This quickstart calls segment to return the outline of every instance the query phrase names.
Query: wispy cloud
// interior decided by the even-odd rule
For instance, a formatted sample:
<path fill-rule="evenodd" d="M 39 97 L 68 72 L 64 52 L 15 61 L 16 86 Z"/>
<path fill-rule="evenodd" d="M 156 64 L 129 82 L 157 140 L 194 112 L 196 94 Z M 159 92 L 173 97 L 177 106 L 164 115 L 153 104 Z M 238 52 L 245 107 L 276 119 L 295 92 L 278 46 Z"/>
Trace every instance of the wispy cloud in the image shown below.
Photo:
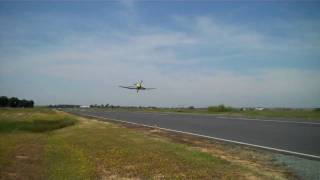
<path fill-rule="evenodd" d="M 49 28 L 45 28 L 45 38 L 33 39 L 43 30 L 40 26 L 44 22 L 34 22 L 39 29 L 29 28 L 23 33 L 31 36 L 14 38 L 15 32 L 1 32 L 5 42 L 14 41 L 8 48 L 3 44 L 0 48 L 0 52 L 7 52 L 1 55 L 0 80 L 5 85 L 0 87 L 1 92 L 8 95 L 24 94 L 33 98 L 40 104 L 57 103 L 79 103 L 83 104 L 98 103 L 110 103 L 124 105 L 149 105 L 166 106 L 189 105 L 204 106 L 222 103 L 238 106 L 318 106 L 320 101 L 319 57 L 319 32 L 315 32 L 307 26 L 299 32 L 291 32 L 292 26 L 279 25 L 280 29 L 288 31 L 286 38 L 261 31 L 245 24 L 241 25 L 228 23 L 207 15 L 200 15 L 191 17 L 172 15 L 171 22 L 175 27 L 157 25 L 151 26 L 143 21 L 136 9 L 136 4 L 131 2 L 122 2 L 123 8 L 111 13 L 129 25 L 122 29 L 111 24 L 118 22 L 84 21 L 86 29 L 77 29 L 75 25 L 69 25 L 60 21 L 72 23 L 72 21 L 55 19 L 56 14 L 47 16 L 56 23 L 48 24 Z M 117 88 L 121 84 L 130 84 L 142 79 L 146 82 L 146 86 L 157 87 L 157 90 L 139 95 Z M 29 40 L 35 42 L 35 46 L 18 44 Z M 32 83 L 32 87 L 22 84 L 24 80 Z M 25 23 L 19 22 L 19 27 L 29 26 Z M 19 79 L 19 72 L 28 72 Z M 51 95 L 54 100 L 46 98 Z M 54 31 L 65 33 L 58 34 Z M 30 89 L 25 92 L 25 87 Z M 9 35 L 6 39 L 4 34 Z"/>

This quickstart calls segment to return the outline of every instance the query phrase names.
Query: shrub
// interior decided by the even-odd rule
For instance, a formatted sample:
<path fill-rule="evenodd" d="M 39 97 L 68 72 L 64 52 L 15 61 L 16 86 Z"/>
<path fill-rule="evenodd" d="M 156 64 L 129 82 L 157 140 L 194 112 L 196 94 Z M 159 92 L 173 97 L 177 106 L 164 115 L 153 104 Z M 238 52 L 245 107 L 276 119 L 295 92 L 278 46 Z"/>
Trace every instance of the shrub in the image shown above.
<path fill-rule="evenodd" d="M 227 107 L 222 104 L 221 105 L 215 106 L 209 106 L 208 109 L 209 112 L 228 112 L 233 110 L 233 108 L 231 107 Z"/>
<path fill-rule="evenodd" d="M 319 112 L 320 112 L 320 108 L 314 108 L 314 110 L 312 111 Z"/>
<path fill-rule="evenodd" d="M 23 100 L 21 100 L 15 97 L 13 97 L 9 98 L 5 96 L 1 96 L 0 99 L 0 107 L 33 107 L 34 105 L 34 101 L 30 100 L 21 99 Z"/>
<path fill-rule="evenodd" d="M 33 132 L 42 132 L 51 131 L 73 125 L 78 121 L 76 119 L 68 118 L 62 118 L 64 119 L 46 120 L 42 120 L 24 121 L 4 120 L 0 120 L 0 133 L 6 132 L 10 132 L 18 130 Z"/>

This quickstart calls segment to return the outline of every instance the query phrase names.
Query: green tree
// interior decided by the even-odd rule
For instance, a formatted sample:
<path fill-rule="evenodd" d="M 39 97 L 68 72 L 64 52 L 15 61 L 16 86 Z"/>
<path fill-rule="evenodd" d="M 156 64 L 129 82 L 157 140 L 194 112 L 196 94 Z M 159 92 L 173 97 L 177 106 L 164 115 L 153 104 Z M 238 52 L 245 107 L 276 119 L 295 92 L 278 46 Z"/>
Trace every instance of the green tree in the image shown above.
<path fill-rule="evenodd" d="M 26 107 L 34 107 L 34 101 L 33 100 L 29 100 Z"/>
<path fill-rule="evenodd" d="M 8 103 L 10 107 L 18 107 L 19 105 L 19 99 L 15 97 L 11 97 L 11 99 L 10 97 Z"/>
<path fill-rule="evenodd" d="M 208 107 L 208 111 L 211 112 L 228 112 L 234 110 L 232 107 L 228 107 L 222 104 L 221 104 L 217 106 L 212 106 Z"/>
<path fill-rule="evenodd" d="M 4 96 L 1 96 L 0 99 L 0 107 L 7 107 L 9 102 L 9 101 L 8 97 Z"/>
<path fill-rule="evenodd" d="M 30 101 L 28 101 L 24 99 L 20 100 L 19 99 L 19 103 L 18 107 L 27 107 L 29 102 Z"/>

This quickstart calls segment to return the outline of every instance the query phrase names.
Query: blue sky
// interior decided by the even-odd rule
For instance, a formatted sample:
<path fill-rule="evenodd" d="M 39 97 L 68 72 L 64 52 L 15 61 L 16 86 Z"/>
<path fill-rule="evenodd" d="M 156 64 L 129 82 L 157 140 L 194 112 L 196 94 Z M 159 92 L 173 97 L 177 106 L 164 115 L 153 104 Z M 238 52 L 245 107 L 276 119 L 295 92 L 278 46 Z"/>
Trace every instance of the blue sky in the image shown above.
<path fill-rule="evenodd" d="M 301 107 L 320 107 L 320 3 L 316 2 L 208 2 L 163 2 L 115 1 L 113 2 L 0 2 L 0 94 L 35 100 L 38 105 L 51 104 L 103 104 L 107 103 L 121 105 L 187 106 L 192 105 L 200 107 L 222 103 L 234 106 Z M 144 80 L 145 86 L 158 87 L 155 91 L 144 92 L 138 95 L 134 92 L 118 88 L 118 85 L 129 85 L 139 80 Z"/>

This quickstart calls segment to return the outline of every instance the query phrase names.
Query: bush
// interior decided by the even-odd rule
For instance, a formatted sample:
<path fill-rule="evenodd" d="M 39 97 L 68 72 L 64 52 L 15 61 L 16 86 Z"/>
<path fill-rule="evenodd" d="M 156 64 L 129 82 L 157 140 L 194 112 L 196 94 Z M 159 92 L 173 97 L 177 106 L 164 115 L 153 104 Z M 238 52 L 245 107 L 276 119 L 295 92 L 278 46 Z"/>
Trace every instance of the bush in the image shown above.
<path fill-rule="evenodd" d="M 229 112 L 233 110 L 233 108 L 231 107 L 227 107 L 222 104 L 217 106 L 212 106 L 208 107 L 208 111 L 211 112 Z"/>
<path fill-rule="evenodd" d="M 4 120 L 0 120 L 0 133 L 10 132 L 19 130 L 33 132 L 42 132 L 51 131 L 73 125 L 76 123 L 76 119 L 66 118 L 62 118 L 64 119 L 46 120 L 42 120 L 24 121 Z"/>
<path fill-rule="evenodd" d="M 314 110 L 312 111 L 319 112 L 320 112 L 320 108 L 314 108 Z"/>
<path fill-rule="evenodd" d="M 65 119 L 51 120 L 36 120 L 31 123 L 30 123 L 20 129 L 23 130 L 34 132 L 43 132 L 50 131 L 63 128 L 69 126 L 73 125 L 77 122 L 76 121 L 75 119 L 63 118 Z"/>
<path fill-rule="evenodd" d="M 0 107 L 4 107 L 8 106 L 9 100 L 6 96 L 1 96 L 0 99 Z"/>
<path fill-rule="evenodd" d="M 21 100 L 15 97 L 13 97 L 9 98 L 5 96 L 1 96 L 0 99 L 0 107 L 33 107 L 34 105 L 34 101 L 30 100 L 21 99 L 23 100 Z"/>

